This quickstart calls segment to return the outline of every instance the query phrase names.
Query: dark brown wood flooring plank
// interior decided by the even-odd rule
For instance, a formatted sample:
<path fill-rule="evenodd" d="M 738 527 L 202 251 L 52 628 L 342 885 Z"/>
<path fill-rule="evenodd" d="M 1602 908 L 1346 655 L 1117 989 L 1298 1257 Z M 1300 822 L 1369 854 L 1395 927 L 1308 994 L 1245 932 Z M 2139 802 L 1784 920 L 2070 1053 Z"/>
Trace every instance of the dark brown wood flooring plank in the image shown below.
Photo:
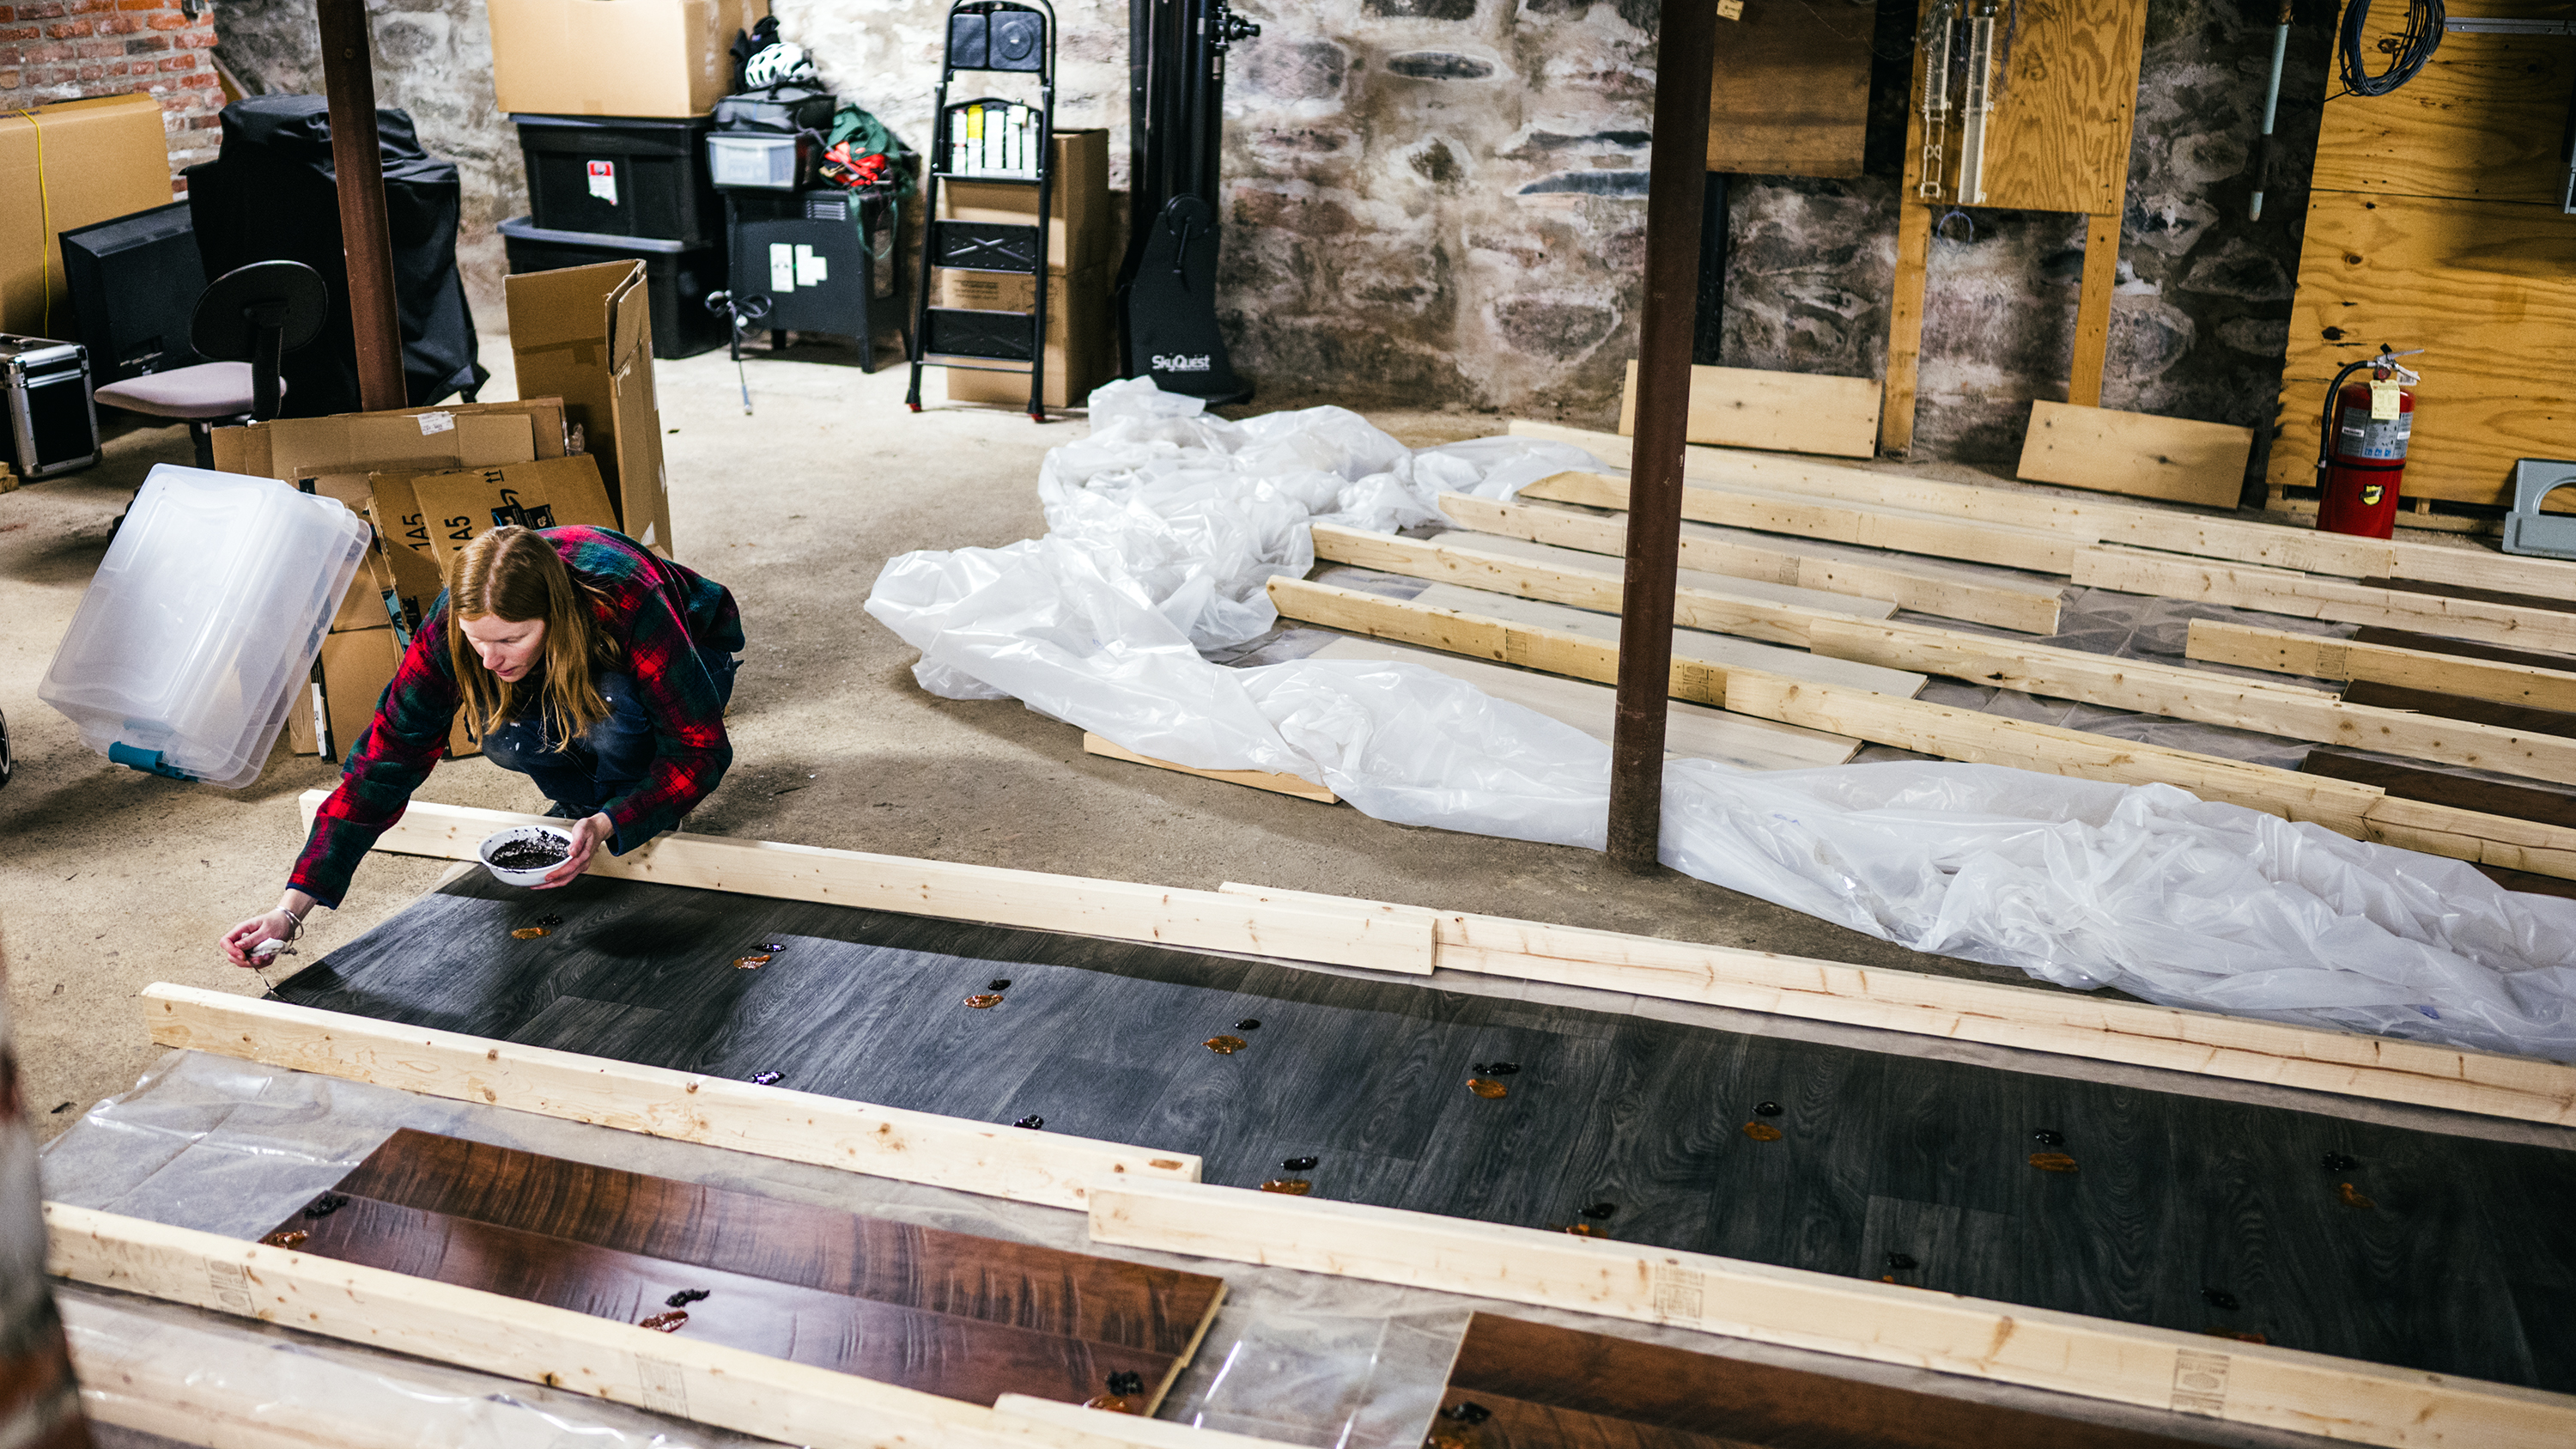
<path fill-rule="evenodd" d="M 2557 612 L 2576 612 L 2576 601 L 2548 596 L 2484 589 L 2468 586 L 2419 580 L 2380 577 L 2359 579 L 2362 585 L 2418 594 Z"/>
<path fill-rule="evenodd" d="M 2516 666 L 2563 671 L 2576 670 L 2576 656 L 2531 651 L 2379 626 L 2363 626 L 2350 638 L 2353 643 L 2407 649 Z"/>
<path fill-rule="evenodd" d="M 336 1186 L 341 1193 L 673 1262 L 701 1265 L 782 1283 L 1180 1356 L 1189 1353 L 1223 1296 L 1222 1278 L 911 1225 L 405 1129 L 397 1132 Z"/>
<path fill-rule="evenodd" d="M 2347 685 L 2341 696 L 2344 703 L 2409 711 L 2492 726 L 2530 735 L 2576 737 L 2576 714 L 2367 681 L 2357 681 Z"/>
<path fill-rule="evenodd" d="M 674 1334 L 988 1406 L 1005 1392 L 1078 1402 L 1102 1391 L 1112 1373 L 1136 1371 L 1148 1386 L 1165 1387 L 1179 1364 L 1171 1355 L 831 1293 L 337 1193 L 344 1205 L 318 1218 L 297 1214 L 278 1227 L 294 1250 L 634 1324 L 671 1310 L 667 1299 L 685 1291 L 704 1291 L 708 1297 L 685 1305 L 686 1320 Z"/>
<path fill-rule="evenodd" d="M 2576 1197 L 2576 1154 L 2347 1121 L 2338 1116 L 1985 1068 L 1908 1054 L 1805 1042 L 1157 948 L 591 878 L 537 897 L 472 878 L 415 903 L 280 989 L 291 1001 L 426 1024 L 490 1018 L 508 1033 L 555 1009 L 546 1046 L 737 1078 L 772 1068 L 803 1090 L 1001 1123 L 1037 1113 L 1056 1129 L 1201 1155 L 1207 1181 L 1250 1187 L 1276 1175 L 1306 1178 L 1319 1196 L 1534 1227 L 1566 1227 L 1586 1204 L 1612 1203 L 1600 1226 L 1613 1238 L 1877 1280 L 1891 1251 L 1919 1260 L 1901 1282 L 2183 1331 L 2260 1332 L 2284 1346 L 2464 1376 L 2576 1390 L 2576 1348 L 2525 1322 L 2513 1283 L 2565 1227 L 2531 1205 Z M 508 929 L 547 912 L 565 920 L 513 974 L 481 967 Z M 2029 1166 L 2036 1130 L 2061 1131 L 2079 1172 L 2053 1175 Z M 2345 1207 L 2319 1162 L 2330 1151 L 2361 1160 L 2348 1177 L 2377 1207 Z M 1470 1095 L 1466 1076 L 1500 1058 L 1520 1065 L 1499 1102 Z M 731 957 L 762 940 L 785 943 L 769 966 L 738 972 Z M 1769 1100 L 1782 1141 L 1758 1143 L 1740 1130 Z M 658 1012 L 648 1020 L 553 1007 L 568 998 Z M 1011 980 L 1003 1006 L 977 1012 L 961 1000 L 997 979 Z M 1247 1048 L 1222 1057 L 1199 1044 L 1224 1032 Z"/>
<path fill-rule="evenodd" d="M 2375 786 L 2398 798 L 2454 805 L 2466 809 L 2576 829 L 2576 794 L 2534 785 L 2514 785 L 2475 779 L 2430 768 L 2373 758 L 2336 747 L 2324 746 L 2311 750 L 2300 765 L 2303 772 Z"/>
<path fill-rule="evenodd" d="M 1442 1414 L 1463 1413 L 1475 1419 L 1471 1428 L 1464 1420 L 1444 1418 L 1435 1425 L 1428 1449 L 1770 1449 L 1753 1441 L 1714 1437 L 1482 1391 L 1470 1393 L 1452 1388 L 1443 1398 Z"/>
<path fill-rule="evenodd" d="M 1444 1405 L 1466 1399 L 1505 1415 L 1502 1397 L 1576 1414 L 1770 1449 L 2107 1449 L 2177 1449 L 2187 1441 L 1962 1400 L 1482 1313 L 1473 1316 L 1450 1378 Z M 1510 1449 L 1534 1442 L 1513 1434 Z M 1483 1449 L 1507 1449 L 1491 1439 Z"/>

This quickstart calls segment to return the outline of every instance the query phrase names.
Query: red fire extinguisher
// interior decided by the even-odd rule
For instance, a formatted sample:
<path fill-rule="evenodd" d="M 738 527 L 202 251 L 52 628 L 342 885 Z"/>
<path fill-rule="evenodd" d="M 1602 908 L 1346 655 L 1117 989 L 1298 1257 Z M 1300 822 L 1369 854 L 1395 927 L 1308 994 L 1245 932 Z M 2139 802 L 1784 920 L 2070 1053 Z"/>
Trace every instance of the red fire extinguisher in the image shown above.
<path fill-rule="evenodd" d="M 2398 364 L 2395 359 L 2421 352 L 2394 353 L 2383 346 L 2380 355 L 2345 366 L 2328 389 L 2319 459 L 2321 494 L 2318 529 L 2385 540 L 2392 537 L 2416 401 L 2404 388 L 2420 382 L 2420 375 Z M 2365 368 L 2372 374 L 2367 383 L 2345 381 Z"/>

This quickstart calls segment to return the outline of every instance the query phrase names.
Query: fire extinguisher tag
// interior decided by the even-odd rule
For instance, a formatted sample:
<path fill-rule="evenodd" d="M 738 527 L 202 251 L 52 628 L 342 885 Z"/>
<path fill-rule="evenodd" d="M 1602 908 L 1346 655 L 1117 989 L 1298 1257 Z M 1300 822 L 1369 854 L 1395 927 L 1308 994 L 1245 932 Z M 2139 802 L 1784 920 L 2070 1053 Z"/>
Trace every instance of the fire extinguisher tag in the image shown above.
<path fill-rule="evenodd" d="M 2387 421 L 2397 419 L 2401 413 L 2400 400 L 2402 395 L 2399 383 L 2392 379 L 2375 379 L 2370 382 L 2371 416 L 2372 421 Z"/>

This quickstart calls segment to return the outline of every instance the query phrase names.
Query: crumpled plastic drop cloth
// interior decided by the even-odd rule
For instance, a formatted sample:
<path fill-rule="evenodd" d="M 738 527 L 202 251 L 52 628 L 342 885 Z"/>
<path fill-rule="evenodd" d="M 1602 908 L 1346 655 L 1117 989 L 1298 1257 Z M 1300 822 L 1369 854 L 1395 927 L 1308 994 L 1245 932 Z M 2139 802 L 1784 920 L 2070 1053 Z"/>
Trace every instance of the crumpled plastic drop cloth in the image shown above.
<path fill-rule="evenodd" d="M 1050 451 L 1039 472 L 1049 535 L 998 549 L 914 552 L 888 561 L 865 607 L 922 654 L 915 677 L 945 698 L 1009 698 L 1143 754 L 1196 768 L 1269 771 L 1320 782 L 1367 815 L 1395 822 L 1597 849 L 1605 840 L 1610 752 L 1578 730 L 1416 664 L 1299 660 L 1235 670 L 1200 655 L 1257 637 L 1276 621 L 1264 585 L 1312 568 L 1312 522 L 1386 531 L 1438 521 L 1442 491 L 1502 499 L 1546 475 L 1599 464 L 1571 445 L 1498 437 L 1411 451 L 1349 410 L 1325 406 L 1229 422 L 1139 379 L 1094 392 L 1091 437 Z M 2072 988 L 2111 986 L 2161 1004 L 2576 1061 L 2576 901 L 2506 892 L 2464 863 L 2364 842 L 2160 785 L 2132 787 L 1980 765 L 1907 762 L 1763 774 L 1681 759 L 1667 764 L 1660 858 L 1673 869 L 1915 949 L 2012 967 Z"/>

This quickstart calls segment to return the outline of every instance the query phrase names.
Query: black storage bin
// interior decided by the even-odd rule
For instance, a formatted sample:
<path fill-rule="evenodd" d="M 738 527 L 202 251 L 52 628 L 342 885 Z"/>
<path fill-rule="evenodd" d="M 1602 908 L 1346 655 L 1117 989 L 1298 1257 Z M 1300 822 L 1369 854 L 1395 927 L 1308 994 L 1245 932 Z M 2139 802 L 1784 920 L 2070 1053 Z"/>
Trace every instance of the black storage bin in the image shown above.
<path fill-rule="evenodd" d="M 709 117 L 671 119 L 565 116 L 514 114 L 526 168 L 533 224 L 551 231 L 670 240 L 690 246 L 721 245 L 724 213 L 705 166 L 705 140 L 713 123 Z"/>
<path fill-rule="evenodd" d="M 711 115 L 715 129 L 793 134 L 803 131 L 828 132 L 838 109 L 838 99 L 831 94 L 793 86 L 777 86 L 768 90 L 740 93 L 720 99 Z"/>
<path fill-rule="evenodd" d="M 500 227 L 511 272 L 517 274 L 567 268 L 623 259 L 638 259 L 646 263 L 652 320 L 654 357 L 667 359 L 691 356 L 725 345 L 727 324 L 706 309 L 706 297 L 725 285 L 724 249 L 715 245 L 691 246 L 672 240 L 570 232 L 541 228 L 525 217 L 502 221 Z"/>

